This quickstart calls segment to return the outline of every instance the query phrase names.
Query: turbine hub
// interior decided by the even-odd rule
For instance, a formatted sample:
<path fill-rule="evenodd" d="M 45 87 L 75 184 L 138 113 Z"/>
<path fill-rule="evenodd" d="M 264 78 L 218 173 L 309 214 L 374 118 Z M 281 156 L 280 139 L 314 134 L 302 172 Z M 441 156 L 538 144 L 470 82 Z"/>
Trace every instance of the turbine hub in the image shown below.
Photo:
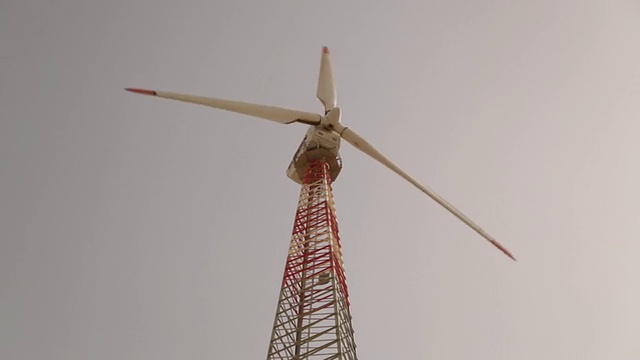
<path fill-rule="evenodd" d="M 341 117 L 341 111 L 339 107 L 334 107 L 325 114 L 321 119 L 321 124 L 324 128 L 328 129 L 333 130 L 340 127 Z"/>

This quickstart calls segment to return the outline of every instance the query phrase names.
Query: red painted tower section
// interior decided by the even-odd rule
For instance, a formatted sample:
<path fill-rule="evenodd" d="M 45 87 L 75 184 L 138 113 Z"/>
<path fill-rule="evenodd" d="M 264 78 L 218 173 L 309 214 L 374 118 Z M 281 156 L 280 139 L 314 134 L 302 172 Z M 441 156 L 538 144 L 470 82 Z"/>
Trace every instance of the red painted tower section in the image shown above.
<path fill-rule="evenodd" d="M 310 160 L 306 166 L 287 259 L 268 353 L 267 360 L 284 359 L 290 360 L 315 359 L 357 359 L 350 310 L 346 280 L 331 185 L 330 166 L 324 159 Z"/>

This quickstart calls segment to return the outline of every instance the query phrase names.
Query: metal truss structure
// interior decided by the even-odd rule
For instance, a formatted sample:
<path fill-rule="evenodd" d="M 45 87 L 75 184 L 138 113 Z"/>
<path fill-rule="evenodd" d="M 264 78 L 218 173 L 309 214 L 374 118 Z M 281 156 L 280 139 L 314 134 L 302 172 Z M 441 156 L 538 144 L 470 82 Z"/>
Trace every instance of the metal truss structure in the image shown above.
<path fill-rule="evenodd" d="M 323 158 L 309 161 L 306 166 L 281 287 L 267 359 L 272 360 L 281 359 L 294 360 L 317 359 L 357 360 L 345 274 L 331 185 L 330 166 Z"/>

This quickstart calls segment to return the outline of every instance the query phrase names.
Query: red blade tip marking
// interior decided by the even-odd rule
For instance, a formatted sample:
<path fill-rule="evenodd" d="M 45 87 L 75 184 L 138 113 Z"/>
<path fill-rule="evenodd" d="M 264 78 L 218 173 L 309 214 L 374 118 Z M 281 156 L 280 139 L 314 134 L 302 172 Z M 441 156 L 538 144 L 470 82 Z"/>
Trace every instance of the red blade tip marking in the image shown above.
<path fill-rule="evenodd" d="M 325 54 L 329 54 L 329 50 L 327 46 L 324 46 L 323 49 L 323 53 Z"/>
<path fill-rule="evenodd" d="M 143 89 L 133 88 L 125 88 L 125 90 L 132 92 L 141 94 L 154 96 L 157 95 L 156 91 Z"/>
<path fill-rule="evenodd" d="M 512 259 L 512 260 L 517 261 L 513 255 L 499 243 L 495 241 L 491 241 L 492 244 L 500 250 L 506 255 Z"/>

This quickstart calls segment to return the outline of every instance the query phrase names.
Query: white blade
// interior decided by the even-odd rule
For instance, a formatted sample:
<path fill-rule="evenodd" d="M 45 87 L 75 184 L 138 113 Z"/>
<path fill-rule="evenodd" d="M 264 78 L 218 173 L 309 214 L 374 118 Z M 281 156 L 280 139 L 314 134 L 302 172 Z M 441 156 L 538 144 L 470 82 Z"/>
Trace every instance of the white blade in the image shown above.
<path fill-rule="evenodd" d="M 127 91 L 181 101 L 208 106 L 215 108 L 243 114 L 277 122 L 285 124 L 296 122 L 312 125 L 316 125 L 320 123 L 321 116 L 317 114 L 287 109 L 278 107 L 254 104 L 242 102 L 188 95 L 168 92 L 130 88 L 126 88 Z"/>
<path fill-rule="evenodd" d="M 321 60 L 321 64 L 318 82 L 317 95 L 318 99 L 322 102 L 325 107 L 325 112 L 334 108 L 337 104 L 337 98 L 332 68 L 329 53 L 329 49 L 325 46 L 323 48 L 323 52 Z"/>
<path fill-rule="evenodd" d="M 377 150 L 365 140 L 357 134 L 348 128 L 344 128 L 341 133 L 341 137 L 346 141 L 366 154 L 370 156 L 401 176 L 434 200 L 474 230 L 484 238 L 512 259 L 516 260 L 511 253 L 500 244 L 491 236 L 457 209 L 432 190 L 425 186 L 409 175 L 401 169 L 384 155 Z"/>

